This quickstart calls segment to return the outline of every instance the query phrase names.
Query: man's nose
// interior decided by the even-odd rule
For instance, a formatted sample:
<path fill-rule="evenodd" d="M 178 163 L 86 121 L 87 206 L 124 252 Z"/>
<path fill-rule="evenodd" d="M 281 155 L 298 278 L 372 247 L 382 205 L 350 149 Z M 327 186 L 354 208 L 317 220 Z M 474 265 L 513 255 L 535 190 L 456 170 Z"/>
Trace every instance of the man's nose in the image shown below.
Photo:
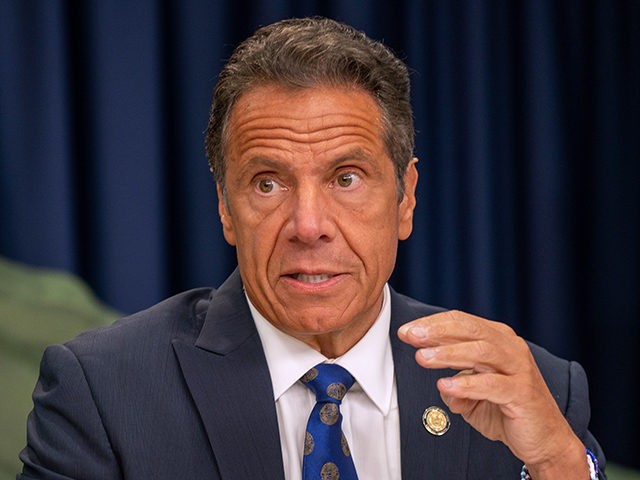
<path fill-rule="evenodd" d="M 324 192 L 322 188 L 314 186 L 305 185 L 301 185 L 295 192 L 292 199 L 290 217 L 288 228 L 288 232 L 290 240 L 299 242 L 310 245 L 320 241 L 329 241 L 335 236 L 335 227 L 333 220 L 335 212 L 330 212 L 330 202 L 328 196 L 328 192 Z"/>

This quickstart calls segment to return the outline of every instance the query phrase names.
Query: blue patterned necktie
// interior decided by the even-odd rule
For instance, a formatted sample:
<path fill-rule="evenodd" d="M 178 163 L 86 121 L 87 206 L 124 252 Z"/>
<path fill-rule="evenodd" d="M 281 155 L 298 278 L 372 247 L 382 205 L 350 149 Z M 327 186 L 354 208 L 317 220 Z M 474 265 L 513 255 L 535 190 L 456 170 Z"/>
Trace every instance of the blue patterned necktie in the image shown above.
<path fill-rule="evenodd" d="M 349 389 L 354 384 L 354 379 L 348 371 L 336 364 L 322 364 L 318 365 L 307 372 L 300 380 L 315 393 L 317 402 L 312 411 L 308 422 L 305 436 L 302 480 L 357 480 L 357 476 L 347 441 L 342 432 L 342 416 L 339 408 L 342 400 Z"/>

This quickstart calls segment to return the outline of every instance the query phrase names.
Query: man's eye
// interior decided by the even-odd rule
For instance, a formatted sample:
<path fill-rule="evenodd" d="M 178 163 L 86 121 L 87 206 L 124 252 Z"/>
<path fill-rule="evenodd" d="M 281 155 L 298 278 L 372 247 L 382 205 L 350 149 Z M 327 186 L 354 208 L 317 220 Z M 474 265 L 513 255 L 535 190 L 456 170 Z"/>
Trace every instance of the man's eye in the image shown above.
<path fill-rule="evenodd" d="M 348 173 L 342 173 L 337 177 L 336 182 L 339 187 L 346 188 L 350 187 L 354 185 L 358 178 L 356 174 L 350 172 Z"/>
<path fill-rule="evenodd" d="M 264 178 L 257 181 L 256 187 L 260 193 L 267 194 L 273 193 L 277 189 L 279 185 L 276 181 L 270 178 Z"/>

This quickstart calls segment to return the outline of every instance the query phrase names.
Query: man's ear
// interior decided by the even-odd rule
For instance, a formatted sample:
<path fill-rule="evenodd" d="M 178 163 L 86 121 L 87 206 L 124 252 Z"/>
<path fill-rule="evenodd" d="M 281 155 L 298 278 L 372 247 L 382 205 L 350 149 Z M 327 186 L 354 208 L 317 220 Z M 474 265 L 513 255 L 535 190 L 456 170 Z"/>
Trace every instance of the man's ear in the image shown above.
<path fill-rule="evenodd" d="M 413 226 L 413 214 L 416 204 L 416 198 L 415 194 L 418 178 L 418 172 L 416 166 L 418 159 L 415 157 L 410 161 L 404 176 L 404 194 L 399 206 L 399 215 L 398 236 L 399 240 L 405 240 L 410 236 Z"/>
<path fill-rule="evenodd" d="M 218 210 L 220 218 L 223 228 L 223 234 L 225 239 L 230 245 L 235 246 L 236 244 L 236 240 L 235 233 L 232 220 L 228 210 L 228 206 L 223 193 L 222 189 L 219 183 L 216 183 L 216 187 L 218 198 Z"/>

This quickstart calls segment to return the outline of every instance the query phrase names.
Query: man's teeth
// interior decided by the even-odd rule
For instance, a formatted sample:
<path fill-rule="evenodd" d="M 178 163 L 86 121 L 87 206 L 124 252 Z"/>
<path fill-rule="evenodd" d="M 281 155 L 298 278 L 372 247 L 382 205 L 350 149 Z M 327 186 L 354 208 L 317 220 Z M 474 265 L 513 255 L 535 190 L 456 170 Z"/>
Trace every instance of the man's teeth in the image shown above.
<path fill-rule="evenodd" d="M 302 282 L 311 283 L 321 283 L 333 277 L 329 274 L 319 274 L 315 275 L 301 274 L 302 273 L 294 275 L 294 278 Z"/>

